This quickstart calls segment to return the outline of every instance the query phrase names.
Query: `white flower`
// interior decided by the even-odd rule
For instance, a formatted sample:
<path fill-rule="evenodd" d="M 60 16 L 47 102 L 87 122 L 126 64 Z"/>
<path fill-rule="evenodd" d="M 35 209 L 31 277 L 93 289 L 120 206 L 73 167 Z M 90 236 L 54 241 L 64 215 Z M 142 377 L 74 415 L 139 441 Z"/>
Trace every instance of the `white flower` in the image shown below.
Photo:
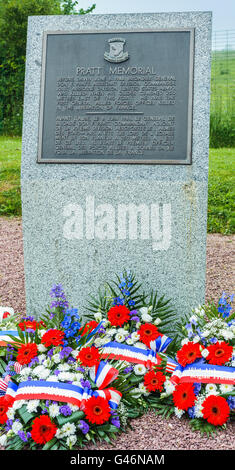
<path fill-rule="evenodd" d="M 102 320 L 102 316 L 101 312 L 96 312 L 94 315 L 94 317 L 97 322 L 101 322 Z"/>
<path fill-rule="evenodd" d="M 77 441 L 77 439 L 76 435 L 72 435 L 68 437 L 66 441 L 67 446 L 71 448 L 72 447 L 74 446 Z"/>
<path fill-rule="evenodd" d="M 60 407 L 56 404 L 51 404 L 49 407 L 49 416 L 53 418 L 57 417 L 59 414 Z"/>
<path fill-rule="evenodd" d="M 139 398 L 141 396 L 141 392 L 139 388 L 135 388 L 131 390 L 130 393 L 135 399 Z"/>
<path fill-rule="evenodd" d="M 181 343 L 182 346 L 188 343 L 190 341 L 188 340 L 190 339 L 186 338 L 182 340 Z"/>
<path fill-rule="evenodd" d="M 156 326 L 160 324 L 162 321 L 159 317 L 157 317 L 154 322 L 154 323 Z"/>
<path fill-rule="evenodd" d="M 203 333 L 203 337 L 206 337 L 210 335 L 210 331 L 207 329 L 208 330 L 204 330 Z"/>
<path fill-rule="evenodd" d="M 127 330 L 123 328 L 118 328 L 117 330 L 117 334 L 121 334 L 126 335 L 127 334 Z"/>
<path fill-rule="evenodd" d="M 193 339 L 193 343 L 198 343 L 200 340 L 200 338 L 197 334 Z"/>
<path fill-rule="evenodd" d="M 124 341 L 125 339 L 125 335 L 123 334 L 117 333 L 115 336 L 115 340 L 120 343 Z"/>
<path fill-rule="evenodd" d="M 27 403 L 26 407 L 28 412 L 30 413 L 35 412 L 36 412 L 38 407 L 40 403 L 40 400 L 29 400 Z"/>
<path fill-rule="evenodd" d="M 135 343 L 135 347 L 142 349 L 148 349 L 146 345 L 140 342 L 136 342 L 138 343 Z"/>
<path fill-rule="evenodd" d="M 128 338 L 126 341 L 127 344 L 129 345 L 133 345 L 134 342 L 132 338 Z"/>
<path fill-rule="evenodd" d="M 47 356 L 45 354 L 41 354 L 38 356 L 39 362 L 41 365 L 43 363 L 46 358 L 47 360 Z"/>
<path fill-rule="evenodd" d="M 64 436 L 70 436 L 76 433 L 76 428 L 74 424 L 72 423 L 67 423 L 62 426 L 61 431 L 63 432 Z"/>
<path fill-rule="evenodd" d="M 73 381 L 74 377 L 74 373 L 66 372 L 61 372 L 58 377 L 60 381 Z"/>
<path fill-rule="evenodd" d="M 49 376 L 46 380 L 46 381 L 53 382 L 58 382 L 59 381 L 58 376 L 54 375 Z"/>
<path fill-rule="evenodd" d="M 189 320 L 191 324 L 192 323 L 197 323 L 197 321 L 198 321 L 196 316 L 194 315 L 192 315 Z"/>
<path fill-rule="evenodd" d="M 58 353 L 56 354 L 54 354 L 52 358 L 54 363 L 57 364 L 59 364 L 61 361 L 60 354 Z"/>
<path fill-rule="evenodd" d="M 150 393 L 146 388 L 143 382 L 142 381 L 139 385 L 139 387 L 138 387 L 141 393 L 142 394 L 146 396 L 148 396 Z"/>
<path fill-rule="evenodd" d="M 14 401 L 13 405 L 13 409 L 15 410 L 20 409 L 23 405 L 27 403 L 25 400 L 16 400 L 18 401 Z"/>
<path fill-rule="evenodd" d="M 58 370 L 63 371 L 68 371 L 70 368 L 69 364 L 61 364 L 58 366 Z"/>
<path fill-rule="evenodd" d="M 138 330 L 140 328 L 141 324 L 141 322 L 137 322 L 136 325 L 136 329 Z"/>
<path fill-rule="evenodd" d="M 95 346 L 98 347 L 102 346 L 103 345 L 102 338 L 99 338 L 99 337 L 95 339 L 94 342 Z M 110 342 L 110 339 L 109 340 Z"/>
<path fill-rule="evenodd" d="M 59 428 L 58 428 L 56 432 L 55 436 L 57 439 L 61 439 L 64 438 L 64 434 L 62 430 Z"/>
<path fill-rule="evenodd" d="M 142 321 L 146 323 L 152 323 L 152 316 L 146 313 L 147 314 L 143 314 L 141 317 Z"/>
<path fill-rule="evenodd" d="M 185 411 L 180 409 L 176 407 L 175 406 L 174 411 L 176 416 L 180 419 L 183 415 L 185 412 Z"/>
<path fill-rule="evenodd" d="M 221 384 L 220 387 L 221 392 L 224 393 L 232 392 L 234 388 L 233 385 L 227 384 Z"/>
<path fill-rule="evenodd" d="M 142 364 L 137 364 L 133 367 L 135 368 L 133 369 L 135 374 L 138 375 L 144 375 L 146 372 L 146 367 Z"/>
<path fill-rule="evenodd" d="M 169 395 L 173 393 L 175 389 L 175 386 L 169 379 L 165 381 L 164 386 L 166 393 Z"/>
<path fill-rule="evenodd" d="M 202 350 L 201 353 L 202 357 L 206 358 L 207 357 L 209 353 L 208 348 L 207 350 L 206 348 Z"/>
<path fill-rule="evenodd" d="M 76 349 L 71 352 L 72 357 L 76 359 L 79 353 L 80 349 Z"/>
<path fill-rule="evenodd" d="M 48 378 L 49 377 L 51 372 L 50 369 L 44 368 L 40 373 L 38 376 L 39 376 L 39 378 L 44 380 Z"/>
<path fill-rule="evenodd" d="M 112 335 L 116 334 L 116 329 L 114 328 L 110 328 L 112 329 L 107 330 L 106 334 L 109 336 L 114 336 Z"/>
<path fill-rule="evenodd" d="M 208 396 L 209 395 L 218 395 L 218 393 L 217 389 L 216 384 L 207 384 L 205 389 Z"/>
<path fill-rule="evenodd" d="M 9 408 L 6 414 L 7 414 L 8 419 L 14 420 L 15 412 L 15 411 L 12 406 L 11 408 Z"/>
<path fill-rule="evenodd" d="M 142 307 L 139 309 L 139 314 L 140 312 L 141 316 L 148 313 L 148 308 L 146 307 Z"/>
<path fill-rule="evenodd" d="M 80 409 L 77 405 L 73 405 L 71 404 L 69 405 L 72 411 L 73 412 L 74 412 Z"/>
<path fill-rule="evenodd" d="M 233 332 L 227 329 L 225 330 L 226 329 L 222 329 L 220 332 L 221 336 L 226 340 L 228 340 L 233 339 L 234 335 Z"/>
<path fill-rule="evenodd" d="M 32 370 L 30 367 L 25 367 L 23 368 L 22 368 L 20 372 L 20 376 L 23 376 L 24 379 L 31 374 Z"/>
<path fill-rule="evenodd" d="M 22 430 L 23 426 L 22 423 L 18 422 L 20 421 L 15 421 L 12 426 L 12 432 L 13 430 L 14 434 L 18 434 L 18 432 Z"/>
<path fill-rule="evenodd" d="M 5 447 L 7 443 L 7 436 L 8 435 L 4 434 L 0 436 L 0 446 Z"/>
<path fill-rule="evenodd" d="M 44 343 L 43 345 L 42 343 L 38 345 L 38 350 L 40 353 L 44 353 L 46 350 L 47 349 L 44 345 Z"/>
<path fill-rule="evenodd" d="M 131 333 L 131 337 L 133 341 L 134 342 L 138 341 L 140 337 L 138 333 L 135 331 Z"/>

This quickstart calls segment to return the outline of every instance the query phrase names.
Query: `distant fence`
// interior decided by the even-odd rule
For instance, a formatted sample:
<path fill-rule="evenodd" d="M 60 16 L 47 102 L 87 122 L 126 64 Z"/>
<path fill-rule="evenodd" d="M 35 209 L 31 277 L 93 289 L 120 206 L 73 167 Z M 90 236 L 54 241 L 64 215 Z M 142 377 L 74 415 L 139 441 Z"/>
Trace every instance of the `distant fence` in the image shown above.
<path fill-rule="evenodd" d="M 214 31 L 212 38 L 212 53 L 211 76 L 211 110 L 210 133 L 210 145 L 214 147 L 220 147 L 224 146 L 229 147 L 235 147 L 235 30 L 227 30 L 223 31 Z"/>
<path fill-rule="evenodd" d="M 235 112 L 235 30 L 226 30 L 224 31 L 214 31 L 212 38 L 212 56 L 211 79 L 211 103 L 212 111 L 221 108 L 226 112 Z"/>

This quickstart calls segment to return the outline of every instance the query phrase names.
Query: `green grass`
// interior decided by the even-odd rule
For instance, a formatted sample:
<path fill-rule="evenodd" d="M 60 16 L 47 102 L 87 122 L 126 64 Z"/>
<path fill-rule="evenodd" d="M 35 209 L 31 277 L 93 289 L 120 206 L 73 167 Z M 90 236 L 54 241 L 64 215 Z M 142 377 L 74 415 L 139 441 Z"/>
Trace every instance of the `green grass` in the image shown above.
<path fill-rule="evenodd" d="M 208 218 L 208 232 L 214 232 L 226 234 L 235 233 L 235 218 L 234 214 L 235 210 L 234 204 L 235 198 L 235 149 L 224 148 L 218 149 L 210 149 L 209 170 Z M 0 139 L 0 215 L 5 216 L 21 216 L 20 186 L 20 172 L 21 150 L 21 138 L 2 137 Z"/>

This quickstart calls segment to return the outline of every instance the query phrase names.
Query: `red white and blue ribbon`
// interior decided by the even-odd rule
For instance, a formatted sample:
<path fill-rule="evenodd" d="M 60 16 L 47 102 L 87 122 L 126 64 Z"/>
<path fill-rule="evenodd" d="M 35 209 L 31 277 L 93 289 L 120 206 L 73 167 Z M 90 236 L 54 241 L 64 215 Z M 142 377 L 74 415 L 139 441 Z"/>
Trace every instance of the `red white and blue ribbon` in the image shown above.
<path fill-rule="evenodd" d="M 198 361 L 185 367 L 179 366 L 175 369 L 170 379 L 172 383 L 176 385 L 180 383 L 207 383 L 224 384 L 235 385 L 235 368 L 231 367 L 214 365 L 209 364 Z"/>
<path fill-rule="evenodd" d="M 94 391 L 87 387 L 80 387 L 76 385 L 58 382 L 38 380 L 36 381 L 31 380 L 22 382 L 18 385 L 11 381 L 7 385 L 6 389 L 6 383 L 2 384 L 5 395 L 15 399 L 15 401 L 24 400 L 33 400 L 37 399 L 46 400 L 50 400 L 70 403 L 77 406 L 82 409 L 86 401 L 93 396 L 101 396 L 106 398 L 111 408 L 116 409 L 118 406 L 122 396 L 121 392 L 118 391 L 113 388 L 104 389 L 104 388 L 114 380 L 118 374 L 118 370 L 103 361 L 101 361 L 95 372 L 95 382 L 99 388 L 99 390 Z"/>
<path fill-rule="evenodd" d="M 158 352 L 165 352 L 172 341 L 173 340 L 169 337 L 165 335 L 159 335 L 156 340 L 150 342 L 150 347 L 153 351 Z"/>
<path fill-rule="evenodd" d="M 150 349 L 146 349 L 138 348 L 134 346 L 124 344 L 116 342 L 110 342 L 102 346 L 101 352 L 101 356 L 105 359 L 113 359 L 139 364 L 143 364 L 147 368 L 151 368 L 162 363 L 162 358 L 154 351 Z M 178 365 L 175 361 L 167 357 L 166 371 L 172 373 Z"/>

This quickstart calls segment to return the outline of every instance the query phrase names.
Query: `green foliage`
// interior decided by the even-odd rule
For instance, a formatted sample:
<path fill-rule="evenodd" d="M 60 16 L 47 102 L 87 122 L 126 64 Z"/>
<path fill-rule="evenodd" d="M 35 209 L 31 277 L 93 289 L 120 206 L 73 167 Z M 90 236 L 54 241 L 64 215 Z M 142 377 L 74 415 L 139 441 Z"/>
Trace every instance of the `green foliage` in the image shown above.
<path fill-rule="evenodd" d="M 62 1 L 58 0 L 0 0 L 0 134 L 21 135 L 22 125 L 23 104 L 24 82 L 25 71 L 26 49 L 27 25 L 29 16 L 72 14 L 85 14 L 93 11 L 96 5 L 93 5 L 86 10 L 81 9 L 77 10 L 78 1 L 68 0 Z M 10 213 L 15 209 L 12 206 Z"/>
<path fill-rule="evenodd" d="M 217 435 L 219 431 L 226 428 L 226 425 L 220 426 L 215 426 L 212 424 L 208 423 L 208 421 L 202 418 L 200 418 L 190 419 L 189 423 L 193 431 L 200 431 L 201 435 L 207 434 L 207 437 L 211 437 L 215 434 Z"/>

